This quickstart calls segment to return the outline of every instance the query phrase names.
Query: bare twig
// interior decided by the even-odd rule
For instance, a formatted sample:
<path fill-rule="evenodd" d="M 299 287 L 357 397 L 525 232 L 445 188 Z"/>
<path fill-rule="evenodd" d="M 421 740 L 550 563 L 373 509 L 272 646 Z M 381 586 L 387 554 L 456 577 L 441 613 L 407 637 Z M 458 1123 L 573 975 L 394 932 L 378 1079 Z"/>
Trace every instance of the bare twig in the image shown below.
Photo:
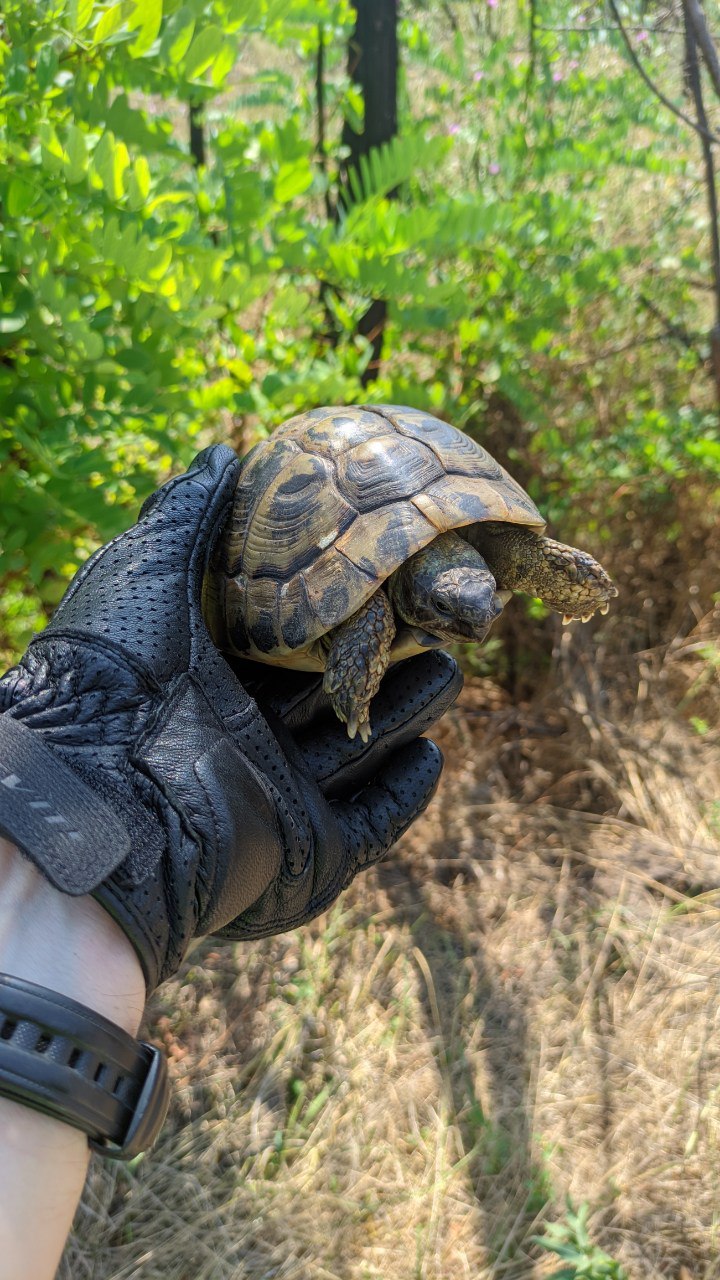
<path fill-rule="evenodd" d="M 592 357 L 572 363 L 571 368 L 575 371 L 585 368 L 594 367 L 598 362 L 610 359 L 641 347 L 654 345 L 666 341 L 668 337 L 678 336 L 665 330 L 663 332 L 634 339 L 614 345 L 596 353 Z"/>
<path fill-rule="evenodd" d="M 536 30 L 552 33 L 564 33 L 593 34 L 601 32 L 616 32 L 617 26 L 603 23 L 593 23 L 593 24 L 569 26 L 560 26 L 544 24 L 538 24 Z M 625 30 L 629 32 L 645 32 L 649 34 L 666 35 L 684 35 L 683 28 L 668 28 L 655 25 L 630 25 L 626 23 Z"/>
<path fill-rule="evenodd" d="M 324 202 L 326 215 L 329 222 L 333 223 L 337 222 L 338 211 L 337 206 L 331 195 L 327 178 L 328 167 L 327 162 L 325 93 L 325 44 L 323 24 L 319 22 L 317 32 L 318 39 L 316 60 L 315 91 L 317 130 L 316 153 L 319 168 L 325 180 Z M 336 347 L 339 335 L 329 300 L 331 295 L 336 290 L 325 280 L 321 279 L 319 283 L 319 299 L 323 307 L 325 320 L 323 339 L 329 346 Z"/>
<path fill-rule="evenodd" d="M 535 74 L 537 51 L 537 32 L 538 28 L 537 15 L 537 0 L 530 0 L 529 11 L 529 53 L 530 57 L 526 81 L 526 91 L 529 92 L 534 80 Z"/>
<path fill-rule="evenodd" d="M 457 19 L 448 0 L 442 0 L 442 8 L 447 18 L 453 32 L 453 34 L 457 36 L 460 32 L 459 24 Z"/>
<path fill-rule="evenodd" d="M 689 25 L 693 32 L 716 92 L 720 97 L 720 61 L 704 13 L 698 0 L 685 0 L 685 10 Z"/>
<path fill-rule="evenodd" d="M 317 129 L 317 139 L 316 150 L 320 169 L 324 173 L 326 169 L 325 122 L 324 87 L 324 29 L 322 24 L 318 24 L 318 40 L 315 83 L 316 97 Z"/>
<path fill-rule="evenodd" d="M 711 333 L 711 358 L 717 398 L 720 405 L 720 230 L 718 216 L 718 204 L 713 152 L 707 136 L 704 132 L 701 139 L 705 171 L 705 182 L 709 213 L 712 254 L 712 269 L 715 298 L 715 324 Z M 687 66 L 689 81 L 699 122 L 707 129 L 707 120 L 703 97 L 696 32 L 691 12 L 691 0 L 682 0 L 686 27 Z"/>
<path fill-rule="evenodd" d="M 608 0 L 612 12 L 632 62 L 644 81 L 654 94 L 674 115 L 680 119 L 696 132 L 711 142 L 720 142 L 720 137 L 687 115 L 670 100 L 650 77 L 646 71 L 632 44 L 617 7 L 616 0 Z"/>
<path fill-rule="evenodd" d="M 690 277 L 682 277 L 682 283 L 686 284 L 688 287 L 705 291 L 714 291 L 715 287 L 713 283 L 706 280 L 702 280 L 698 278 Z"/>
<path fill-rule="evenodd" d="M 664 325 L 666 336 L 672 337 L 678 340 L 689 350 L 696 351 L 696 339 L 683 326 L 679 325 L 664 313 L 659 306 L 641 293 L 637 297 L 642 306 Z"/>
<path fill-rule="evenodd" d="M 325 51 L 324 28 L 322 24 L 318 24 L 318 40 L 315 83 L 317 124 L 317 138 L 316 151 L 319 167 L 323 175 L 327 180 L 327 157 L 325 133 L 325 83 L 324 60 Z M 327 184 L 324 197 L 326 213 L 328 220 L 333 221 L 335 217 L 335 211 Z"/>

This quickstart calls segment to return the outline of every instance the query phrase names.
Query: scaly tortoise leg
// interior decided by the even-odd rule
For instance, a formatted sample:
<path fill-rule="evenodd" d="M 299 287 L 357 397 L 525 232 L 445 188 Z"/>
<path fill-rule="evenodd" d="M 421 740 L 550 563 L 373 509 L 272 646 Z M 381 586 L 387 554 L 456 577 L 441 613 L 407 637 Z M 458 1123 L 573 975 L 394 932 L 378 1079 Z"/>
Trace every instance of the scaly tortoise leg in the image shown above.
<path fill-rule="evenodd" d="M 339 718 L 346 723 L 348 736 L 352 739 L 358 732 L 363 742 L 367 742 L 370 736 L 369 706 L 378 689 L 389 662 L 390 652 L 396 629 L 393 611 L 389 598 L 383 590 L 378 589 L 360 609 L 328 635 L 328 652 L 323 687 L 330 696 L 333 707 Z"/>
<path fill-rule="evenodd" d="M 523 527 L 495 522 L 480 523 L 471 526 L 467 533 L 467 540 L 483 555 L 496 579 L 498 590 L 520 590 L 540 598 L 547 607 L 563 615 L 563 623 L 578 618 L 587 622 L 596 610 L 604 614 L 608 612 L 610 600 L 618 595 L 618 590 L 602 566 L 589 554 Z"/>

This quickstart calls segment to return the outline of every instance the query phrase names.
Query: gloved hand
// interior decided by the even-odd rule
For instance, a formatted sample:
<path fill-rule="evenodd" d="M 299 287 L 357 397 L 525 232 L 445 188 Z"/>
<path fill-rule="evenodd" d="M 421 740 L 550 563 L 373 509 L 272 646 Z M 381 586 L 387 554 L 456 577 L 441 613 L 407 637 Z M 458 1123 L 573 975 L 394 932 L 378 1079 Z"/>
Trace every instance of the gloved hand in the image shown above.
<path fill-rule="evenodd" d="M 91 893 L 117 921 L 138 952 L 149 990 L 177 969 L 193 937 L 213 933 L 240 940 L 284 931 L 312 918 L 330 903 L 359 870 L 378 860 L 428 803 L 439 777 L 442 756 L 432 742 L 416 739 L 456 698 L 462 680 L 452 659 L 435 651 L 399 666 L 387 679 L 373 706 L 375 731 L 368 745 L 350 743 L 338 722 L 324 716 L 319 679 L 274 671 L 243 663 L 260 691 L 272 686 L 271 726 L 210 640 L 201 612 L 202 581 L 214 540 L 229 513 L 240 465 L 230 449 L 217 445 L 199 455 L 187 473 L 171 481 L 148 500 L 136 525 L 96 553 L 76 575 L 47 629 L 32 641 L 22 661 L 0 680 L 0 828 L 59 890 L 74 895 Z"/>

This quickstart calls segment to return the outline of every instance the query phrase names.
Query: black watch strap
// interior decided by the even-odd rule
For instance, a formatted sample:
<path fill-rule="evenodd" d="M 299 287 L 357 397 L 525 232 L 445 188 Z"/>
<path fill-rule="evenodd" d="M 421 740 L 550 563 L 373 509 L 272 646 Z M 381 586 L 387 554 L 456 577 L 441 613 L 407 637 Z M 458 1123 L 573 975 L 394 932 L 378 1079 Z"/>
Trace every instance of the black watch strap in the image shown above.
<path fill-rule="evenodd" d="M 25 980 L 0 973 L 0 1094 L 62 1121 L 87 1133 L 91 1148 L 106 1156 L 127 1161 L 153 1144 L 164 1121 L 169 1102 L 169 1085 L 165 1058 L 155 1046 L 137 1040 L 94 1011 L 59 994 Z"/>

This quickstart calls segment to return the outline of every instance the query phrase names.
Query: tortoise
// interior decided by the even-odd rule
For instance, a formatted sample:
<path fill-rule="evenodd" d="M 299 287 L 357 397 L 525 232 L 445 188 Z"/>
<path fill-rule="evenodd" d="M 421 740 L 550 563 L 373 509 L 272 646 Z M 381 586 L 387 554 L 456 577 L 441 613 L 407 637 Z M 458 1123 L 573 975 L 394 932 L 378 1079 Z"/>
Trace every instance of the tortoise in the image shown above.
<path fill-rule="evenodd" d="M 242 470 L 229 523 L 216 547 L 206 585 L 205 613 L 215 643 L 226 652 L 285 667 L 324 672 L 324 687 L 349 736 L 370 737 L 369 707 L 388 664 L 428 648 L 458 641 L 482 641 L 514 589 L 532 593 L 568 621 L 604 612 L 617 590 L 602 567 L 588 554 L 544 536 L 545 521 L 528 495 L 484 448 L 457 429 L 421 410 L 389 405 L 316 408 L 289 420 L 249 453 Z"/>

